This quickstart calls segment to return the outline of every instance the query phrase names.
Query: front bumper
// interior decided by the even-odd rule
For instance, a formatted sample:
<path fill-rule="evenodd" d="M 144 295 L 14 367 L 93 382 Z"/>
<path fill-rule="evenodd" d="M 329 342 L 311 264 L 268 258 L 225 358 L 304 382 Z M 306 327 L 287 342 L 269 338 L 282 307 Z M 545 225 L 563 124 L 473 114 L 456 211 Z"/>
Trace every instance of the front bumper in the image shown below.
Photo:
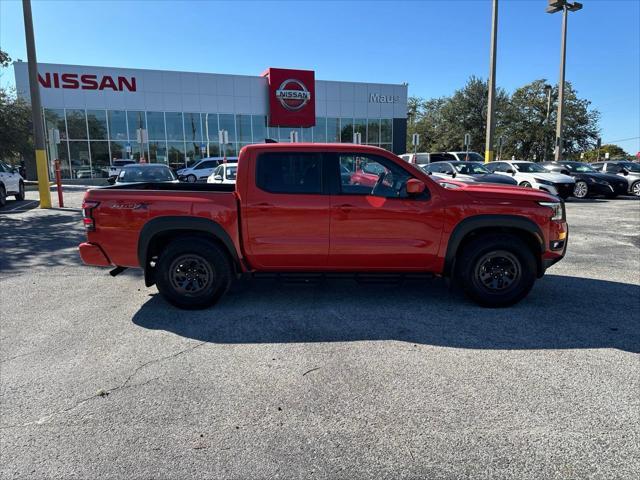
<path fill-rule="evenodd" d="M 591 193 L 595 194 L 604 195 L 625 195 L 628 190 L 628 185 L 626 181 L 623 182 L 618 182 L 610 183 L 606 185 L 598 183 L 594 183 L 588 184 L 589 189 Z"/>
<path fill-rule="evenodd" d="M 87 242 L 79 244 L 79 250 L 80 256 L 82 260 L 86 265 L 97 266 L 110 266 L 111 262 L 106 255 L 99 245 Z"/>
<path fill-rule="evenodd" d="M 556 232 L 552 233 L 550 240 L 542 257 L 540 277 L 542 276 L 548 268 L 561 260 L 565 256 L 567 248 L 569 235 L 569 230 L 568 225 L 566 223 L 559 224 L 560 228 Z M 561 242 L 561 246 L 555 246 L 560 242 Z"/>

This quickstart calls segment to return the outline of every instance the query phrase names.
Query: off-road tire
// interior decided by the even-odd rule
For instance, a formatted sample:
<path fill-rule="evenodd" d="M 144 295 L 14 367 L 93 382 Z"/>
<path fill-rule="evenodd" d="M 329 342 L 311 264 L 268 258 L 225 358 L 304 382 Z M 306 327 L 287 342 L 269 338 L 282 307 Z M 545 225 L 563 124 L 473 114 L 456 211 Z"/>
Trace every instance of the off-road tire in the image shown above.
<path fill-rule="evenodd" d="M 530 247 L 517 236 L 509 234 L 492 234 L 479 236 L 466 245 L 456 259 L 456 272 L 457 282 L 469 298 L 482 306 L 496 308 L 509 306 L 517 303 L 527 295 L 533 286 L 537 277 L 536 259 Z M 491 288 L 486 285 L 487 273 L 496 270 L 499 277 L 502 266 L 506 266 L 503 270 L 516 272 L 507 287 Z M 501 280 L 505 283 L 511 277 L 509 273 L 495 279 L 493 274 L 489 275 L 488 281 L 499 284 Z"/>
<path fill-rule="evenodd" d="M 182 309 L 202 309 L 214 305 L 227 291 L 230 285 L 232 277 L 232 266 L 226 252 L 215 242 L 195 236 L 183 236 L 171 242 L 163 251 L 159 257 L 156 267 L 156 283 L 159 292 L 168 302 Z M 189 286 L 195 287 L 193 291 L 188 291 Z"/>
<path fill-rule="evenodd" d="M 19 190 L 18 194 L 15 195 L 15 199 L 18 201 L 23 201 L 25 198 L 25 190 L 24 183 L 21 181 L 19 184 Z"/>

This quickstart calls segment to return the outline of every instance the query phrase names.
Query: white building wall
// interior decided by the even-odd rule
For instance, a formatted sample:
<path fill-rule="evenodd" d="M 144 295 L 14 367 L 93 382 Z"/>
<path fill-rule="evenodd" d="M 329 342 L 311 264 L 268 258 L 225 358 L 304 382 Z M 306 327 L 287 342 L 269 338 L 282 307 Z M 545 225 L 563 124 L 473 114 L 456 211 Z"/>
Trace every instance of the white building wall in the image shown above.
<path fill-rule="evenodd" d="M 44 108 L 72 108 L 229 113 L 263 115 L 268 115 L 268 91 L 266 77 L 165 71 L 40 63 L 38 69 L 42 77 L 46 72 L 55 73 L 95 74 L 99 77 L 108 75 L 114 78 L 118 76 L 136 77 L 137 91 L 89 90 L 39 87 Z M 316 80 L 316 115 L 320 117 L 392 118 L 407 118 L 407 85 L 347 82 Z M 14 62 L 17 93 L 24 98 L 29 98 L 27 62 Z M 382 95 L 398 99 L 390 104 L 371 101 L 371 95 Z"/>

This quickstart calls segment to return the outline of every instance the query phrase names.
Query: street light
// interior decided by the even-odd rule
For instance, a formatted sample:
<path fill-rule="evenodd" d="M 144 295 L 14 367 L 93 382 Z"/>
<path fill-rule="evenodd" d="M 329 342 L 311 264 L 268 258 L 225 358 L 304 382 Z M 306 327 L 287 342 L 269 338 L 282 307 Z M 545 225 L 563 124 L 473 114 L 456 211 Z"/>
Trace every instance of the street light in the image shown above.
<path fill-rule="evenodd" d="M 498 0 L 493 0 L 492 5 L 492 25 L 490 51 L 490 67 L 488 85 L 488 98 L 487 121 L 485 147 L 485 164 L 494 160 L 493 135 L 495 127 L 495 114 L 494 110 L 496 89 L 495 85 L 496 63 L 497 35 L 498 13 Z"/>
<path fill-rule="evenodd" d="M 568 13 L 571 11 L 577 11 L 581 9 L 583 5 L 578 2 L 571 3 L 565 0 L 548 0 L 548 5 L 546 12 L 552 14 L 561 11 L 563 12 L 563 17 L 561 43 L 561 59 L 558 104 L 557 122 L 556 131 L 555 160 L 560 161 L 562 156 L 563 144 L 562 130 L 563 124 L 564 91 L 565 77 L 566 51 L 566 41 Z"/>

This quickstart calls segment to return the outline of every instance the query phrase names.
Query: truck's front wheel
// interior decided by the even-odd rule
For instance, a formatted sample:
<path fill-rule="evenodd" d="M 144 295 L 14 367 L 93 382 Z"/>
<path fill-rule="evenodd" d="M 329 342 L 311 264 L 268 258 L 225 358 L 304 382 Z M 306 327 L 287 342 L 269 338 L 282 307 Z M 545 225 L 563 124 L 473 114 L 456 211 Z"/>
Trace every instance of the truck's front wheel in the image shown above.
<path fill-rule="evenodd" d="M 156 281 L 158 290 L 167 301 L 180 308 L 189 309 L 201 309 L 215 304 L 228 289 L 231 279 L 231 266 L 227 256 L 223 250 L 213 242 L 197 237 L 181 237 L 168 245 L 161 254 L 156 265 Z"/>
<path fill-rule="evenodd" d="M 536 280 L 536 262 L 533 253 L 527 244 L 515 235 L 504 234 L 502 235 L 485 235 L 478 237 L 465 246 L 457 261 L 457 270 L 458 278 L 467 296 L 482 306 L 491 307 L 504 307 L 512 305 L 520 301 L 528 294 Z"/>

